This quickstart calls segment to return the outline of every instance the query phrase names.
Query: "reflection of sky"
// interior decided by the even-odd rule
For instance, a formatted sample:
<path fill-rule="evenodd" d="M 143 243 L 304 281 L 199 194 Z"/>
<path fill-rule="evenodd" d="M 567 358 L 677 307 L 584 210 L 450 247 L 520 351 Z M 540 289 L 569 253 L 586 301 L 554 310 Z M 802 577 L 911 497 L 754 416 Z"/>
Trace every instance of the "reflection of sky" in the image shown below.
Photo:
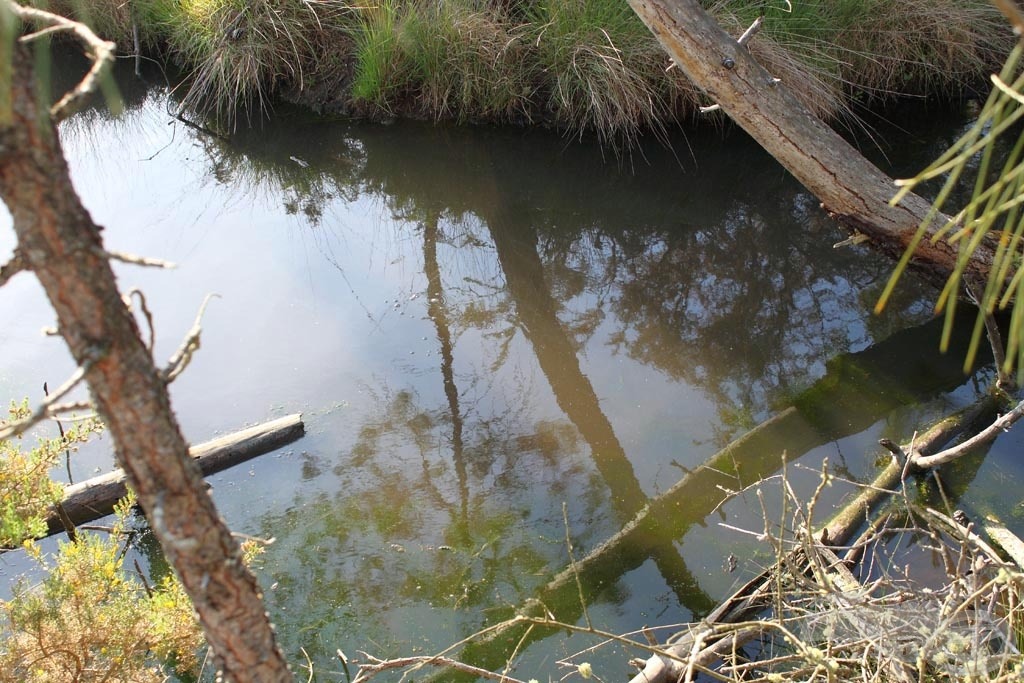
<path fill-rule="evenodd" d="M 561 507 L 564 500 L 580 555 L 612 534 L 622 522 L 605 497 L 625 482 L 602 482 L 584 443 L 536 359 L 562 333 L 574 346 L 580 370 L 564 379 L 585 400 L 591 393 L 623 452 L 643 492 L 659 494 L 735 435 L 823 376 L 829 358 L 876 343 L 900 326 L 896 316 L 868 318 L 869 295 L 888 266 L 860 250 L 835 257 L 818 209 L 774 167 L 754 158 L 733 188 L 733 167 L 687 175 L 673 162 L 631 176 L 583 146 L 568 148 L 558 138 L 486 131 L 455 132 L 414 127 L 354 130 L 317 124 L 305 133 L 269 131 L 248 158 L 167 122 L 157 98 L 120 121 L 73 121 L 63 136 L 76 186 L 111 248 L 173 261 L 175 271 L 116 266 L 122 288 L 141 287 L 156 318 L 157 359 L 170 357 L 208 293 L 216 293 L 203 321 L 202 349 L 171 391 L 186 436 L 197 441 L 278 415 L 303 411 L 308 436 L 285 449 L 212 477 L 217 504 L 234 529 L 279 538 L 262 564 L 269 602 L 293 652 L 300 643 L 329 659 L 335 648 L 364 648 L 371 637 L 384 644 L 440 646 L 481 624 L 480 608 L 518 604 L 565 562 Z M 37 396 L 43 379 L 55 387 L 73 370 L 61 343 L 38 334 L 54 320 L 33 279 L 22 274 L 0 291 L 1 390 L 12 397 Z M 524 331 L 521 312 L 538 302 L 512 300 L 487 222 L 496 214 L 522 217 L 518 230 L 535 236 L 546 288 L 559 304 L 555 328 Z M 594 596 L 593 612 L 612 630 L 688 616 L 649 559 Z M 452 420 L 442 382 L 438 333 L 428 314 L 422 221 L 432 210 L 440 214 L 437 253 L 452 338 L 467 478 L 463 489 L 452 454 Z M 720 576 L 723 535 L 713 524 L 688 531 L 682 545 L 671 544 L 710 595 L 720 596 L 732 579 Z M 869 431 L 816 449 L 808 460 L 866 449 L 891 426 L 881 417 Z M 77 479 L 111 463 L 103 443 L 76 461 Z M 488 163 L 490 148 L 526 150 L 505 168 Z M 13 247 L 8 215 L 0 210 L 0 255 Z M 454 542 L 463 505 L 470 522 L 464 545 Z M 920 317 L 920 298 L 912 291 L 899 310 Z M 495 184 L 507 215 L 486 204 Z M 530 649 L 530 663 L 550 662 L 550 651 Z M 317 162 L 302 176 L 292 156 Z M 671 179 L 653 190 L 644 183 L 662 175 Z M 749 523 L 740 508 L 731 503 L 727 513 Z M 379 439 L 360 438 L 377 428 Z"/>

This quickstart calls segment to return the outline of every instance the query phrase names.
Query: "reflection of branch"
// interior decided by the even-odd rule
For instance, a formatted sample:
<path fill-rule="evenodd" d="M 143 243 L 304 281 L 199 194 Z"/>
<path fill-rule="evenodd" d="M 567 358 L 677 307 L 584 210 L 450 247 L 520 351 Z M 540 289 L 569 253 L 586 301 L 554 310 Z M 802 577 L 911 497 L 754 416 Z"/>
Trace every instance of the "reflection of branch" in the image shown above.
<path fill-rule="evenodd" d="M 218 133 L 209 128 L 186 119 L 179 109 L 180 111 L 170 114 L 176 119 L 190 128 L 204 134 L 219 140 L 227 142 L 230 139 L 226 136 Z"/>
<path fill-rule="evenodd" d="M 79 109 L 84 103 L 84 98 L 95 90 L 99 80 L 110 68 L 114 61 L 115 43 L 101 39 L 84 24 L 32 7 L 22 6 L 10 0 L 3 0 L 8 10 L 21 20 L 44 25 L 43 29 L 20 38 L 20 42 L 27 42 L 58 31 L 69 31 L 84 44 L 91 54 L 92 64 L 89 70 L 79 83 L 50 108 L 50 114 L 55 123 L 62 121 Z"/>
<path fill-rule="evenodd" d="M 588 628 L 592 628 L 592 623 L 587 608 L 582 585 L 577 568 L 575 557 L 573 553 L 573 546 L 570 535 L 567 503 L 563 501 L 562 506 L 563 518 L 567 551 L 570 562 L 570 567 L 573 573 L 579 596 L 580 606 Z"/>
<path fill-rule="evenodd" d="M 996 387 L 1008 392 L 1013 390 L 1016 385 L 1014 378 L 1007 372 L 1005 346 L 999 328 L 992 311 L 986 308 L 983 298 L 979 298 L 974 288 L 970 282 L 965 282 L 965 288 L 970 299 L 979 309 L 979 317 L 983 322 L 987 337 L 992 351 L 994 364 L 997 372 L 997 378 Z M 968 358 L 973 358 L 974 352 L 968 351 Z"/>

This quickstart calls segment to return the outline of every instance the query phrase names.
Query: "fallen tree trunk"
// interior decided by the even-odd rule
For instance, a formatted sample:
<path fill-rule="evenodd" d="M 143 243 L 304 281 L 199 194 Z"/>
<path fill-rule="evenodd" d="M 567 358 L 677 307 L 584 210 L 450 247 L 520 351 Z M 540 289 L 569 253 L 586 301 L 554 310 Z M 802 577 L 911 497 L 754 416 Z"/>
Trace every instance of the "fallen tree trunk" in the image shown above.
<path fill-rule="evenodd" d="M 300 414 L 293 414 L 217 438 L 190 448 L 188 453 L 197 463 L 204 477 L 263 454 L 296 440 L 304 434 L 304 426 Z M 123 470 L 117 469 L 112 472 L 66 487 L 61 505 L 71 522 L 77 525 L 111 514 L 117 501 L 127 494 L 127 477 Z M 65 530 L 56 510 L 50 510 L 47 520 L 49 535 Z"/>
<path fill-rule="evenodd" d="M 789 88 L 756 62 L 745 46 L 727 34 L 703 8 L 698 0 L 628 0 L 632 8 L 657 38 L 677 66 L 726 113 L 822 202 L 823 206 L 844 226 L 867 237 L 872 247 L 897 259 L 905 252 L 925 217 L 932 211 L 929 201 L 910 193 L 898 206 L 889 206 L 896 189 L 894 181 L 876 167 L 857 150 L 812 113 L 794 95 Z M 929 280 L 941 286 L 956 266 L 957 250 L 945 241 L 932 242 L 925 238 L 918 247 L 911 265 Z M 967 267 L 966 279 L 984 281 L 991 265 L 993 249 L 983 244 Z M 946 223 L 943 216 L 932 222 L 933 229 Z"/>

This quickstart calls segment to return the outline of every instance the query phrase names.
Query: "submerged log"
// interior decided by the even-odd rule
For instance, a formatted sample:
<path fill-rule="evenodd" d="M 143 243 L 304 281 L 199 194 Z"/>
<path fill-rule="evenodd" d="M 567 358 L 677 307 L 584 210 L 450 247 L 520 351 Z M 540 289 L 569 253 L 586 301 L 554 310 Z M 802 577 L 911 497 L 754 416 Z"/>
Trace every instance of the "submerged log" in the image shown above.
<path fill-rule="evenodd" d="M 826 375 L 793 399 L 792 405 L 741 436 L 673 483 L 663 482 L 664 492 L 646 502 L 623 528 L 555 576 L 515 610 L 517 614 L 536 618 L 551 613 L 570 624 L 582 616 L 577 579 L 587 592 L 615 583 L 621 576 L 648 561 L 659 545 L 671 544 L 713 512 L 733 491 L 779 472 L 783 450 L 792 463 L 815 447 L 861 431 L 898 407 L 927 400 L 957 387 L 964 379 L 961 360 L 969 342 L 969 326 L 966 317 L 955 326 L 950 351 L 941 355 L 934 342 L 942 326 L 941 318 L 900 332 L 862 351 L 840 355 L 828 362 Z M 525 625 L 512 619 L 467 644 L 462 659 L 484 668 L 499 667 L 506 661 L 508 648 L 524 645 L 546 633 L 544 629 L 534 629 L 524 636 Z M 679 600 L 697 616 L 708 615 L 717 604 L 700 589 L 688 600 Z M 860 499 L 858 512 L 863 520 L 864 508 L 877 501 Z M 450 680 L 450 671 L 429 680 Z M 888 472 L 898 482 L 902 469 Z M 973 316 L 966 310 L 957 315 Z"/>
<path fill-rule="evenodd" d="M 997 545 L 1003 549 L 1006 553 L 1016 564 L 1020 569 L 1024 570 L 1024 542 L 1000 523 L 994 520 L 988 520 L 982 525 L 988 535 Z"/>
<path fill-rule="evenodd" d="M 653 655 L 645 661 L 641 670 L 629 683 L 664 683 L 680 680 L 693 670 L 693 661 L 704 667 L 720 656 L 716 627 L 727 624 L 736 624 L 755 617 L 757 613 L 769 606 L 780 579 L 779 571 L 803 572 L 809 570 L 808 557 L 802 548 L 797 548 L 787 557 L 758 574 L 723 601 L 714 610 L 691 629 L 678 633 L 661 653 Z M 872 482 L 835 514 L 828 523 L 813 534 L 820 550 L 846 546 L 857 530 L 866 523 L 872 510 L 899 489 L 902 478 L 909 472 L 918 471 L 912 460 L 909 465 L 894 458 Z M 924 456 L 935 453 L 952 440 L 966 433 L 975 432 L 998 408 L 998 398 L 989 395 L 957 414 L 946 418 L 899 450 Z M 744 629 L 729 635 L 726 639 L 729 649 L 740 646 L 760 633 L 760 629 Z"/>
<path fill-rule="evenodd" d="M 297 413 L 223 436 L 189 448 L 189 454 L 198 464 L 205 477 L 273 450 L 298 439 L 305 433 L 301 415 Z M 67 487 L 60 507 L 74 525 L 79 525 L 113 513 L 114 504 L 127 494 L 126 475 L 120 468 L 111 472 Z M 47 520 L 49 534 L 59 533 L 65 529 L 57 510 L 51 510 Z"/>

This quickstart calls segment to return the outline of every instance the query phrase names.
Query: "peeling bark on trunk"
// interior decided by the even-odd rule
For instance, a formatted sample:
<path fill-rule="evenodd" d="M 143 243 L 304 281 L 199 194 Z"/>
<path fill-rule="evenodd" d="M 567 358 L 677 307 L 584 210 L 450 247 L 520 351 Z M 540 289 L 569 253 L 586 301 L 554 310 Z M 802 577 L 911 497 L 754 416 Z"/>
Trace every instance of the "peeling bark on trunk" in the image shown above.
<path fill-rule="evenodd" d="M 695 0 L 628 0 L 629 4 L 657 38 L 679 68 L 753 138 L 807 188 L 840 223 L 867 236 L 875 249 L 899 259 L 931 208 L 930 203 L 916 195 L 910 195 L 895 207 L 888 205 L 896 190 L 893 180 L 878 169 L 845 140 L 804 107 L 783 82 L 779 82 L 752 57 L 748 50 L 725 32 Z M 956 249 L 944 242 L 922 241 L 911 264 L 929 280 L 941 286 L 956 263 Z M 982 246 L 968 270 L 969 280 L 985 280 L 991 261 L 991 253 Z"/>
<path fill-rule="evenodd" d="M 10 89 L 13 117 L 0 122 L 0 194 L 10 210 L 18 240 L 17 255 L 37 275 L 56 311 L 60 330 L 77 362 L 84 367 L 96 407 L 112 435 L 119 465 L 124 469 L 156 536 L 194 604 L 206 636 L 226 677 L 233 682 L 287 682 L 293 680 L 275 638 L 255 579 L 242 562 L 238 546 L 213 505 L 171 410 L 167 389 L 139 335 L 136 322 L 123 303 L 101 241 L 100 232 L 73 189 L 54 126 L 36 91 L 30 51 L 24 45 L 13 45 L 12 81 L 0 85 Z"/>

